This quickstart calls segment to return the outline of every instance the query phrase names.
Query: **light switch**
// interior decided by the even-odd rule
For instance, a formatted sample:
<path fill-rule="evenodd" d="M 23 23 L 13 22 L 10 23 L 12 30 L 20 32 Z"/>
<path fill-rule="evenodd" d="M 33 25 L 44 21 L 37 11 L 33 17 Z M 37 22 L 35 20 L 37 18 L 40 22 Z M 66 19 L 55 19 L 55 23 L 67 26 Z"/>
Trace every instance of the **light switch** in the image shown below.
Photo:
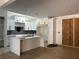
<path fill-rule="evenodd" d="M 60 32 L 57 33 L 60 34 Z"/>

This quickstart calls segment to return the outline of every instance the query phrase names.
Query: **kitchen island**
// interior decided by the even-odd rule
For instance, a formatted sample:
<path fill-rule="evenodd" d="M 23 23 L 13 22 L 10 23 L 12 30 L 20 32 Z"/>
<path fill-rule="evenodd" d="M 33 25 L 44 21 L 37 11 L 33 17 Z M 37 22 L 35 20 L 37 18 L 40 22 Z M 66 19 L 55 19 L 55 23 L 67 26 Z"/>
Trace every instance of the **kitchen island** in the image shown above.
<path fill-rule="evenodd" d="M 20 56 L 21 52 L 24 52 L 35 48 L 40 47 L 40 36 L 36 35 L 32 36 L 18 35 L 13 36 L 15 35 L 10 35 L 9 37 L 8 35 L 10 42 L 10 51 L 14 53 L 19 56 Z"/>

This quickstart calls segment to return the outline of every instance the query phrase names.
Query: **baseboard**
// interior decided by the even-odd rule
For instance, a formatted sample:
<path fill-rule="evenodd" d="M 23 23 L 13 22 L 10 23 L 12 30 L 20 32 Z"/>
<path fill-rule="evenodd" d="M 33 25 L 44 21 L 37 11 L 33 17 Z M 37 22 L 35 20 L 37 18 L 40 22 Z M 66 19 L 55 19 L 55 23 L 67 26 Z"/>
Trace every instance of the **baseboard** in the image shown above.
<path fill-rule="evenodd" d="M 65 47 L 74 48 L 79 49 L 79 47 L 71 46 L 64 45 L 60 45 L 61 47 Z"/>

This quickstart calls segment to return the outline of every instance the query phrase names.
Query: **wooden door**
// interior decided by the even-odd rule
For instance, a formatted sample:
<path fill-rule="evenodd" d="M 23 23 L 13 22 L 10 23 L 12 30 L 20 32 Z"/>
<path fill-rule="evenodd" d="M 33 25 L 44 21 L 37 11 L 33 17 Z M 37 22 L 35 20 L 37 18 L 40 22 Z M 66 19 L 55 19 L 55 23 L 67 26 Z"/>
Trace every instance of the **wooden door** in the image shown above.
<path fill-rule="evenodd" d="M 73 19 L 64 19 L 62 22 L 62 44 L 68 46 L 73 46 Z"/>
<path fill-rule="evenodd" d="M 74 28 L 75 26 L 75 35 L 74 33 L 75 37 L 74 42 L 76 47 L 79 47 L 79 18 L 75 18 L 74 20 L 75 20 L 74 24 L 75 22 Z"/>

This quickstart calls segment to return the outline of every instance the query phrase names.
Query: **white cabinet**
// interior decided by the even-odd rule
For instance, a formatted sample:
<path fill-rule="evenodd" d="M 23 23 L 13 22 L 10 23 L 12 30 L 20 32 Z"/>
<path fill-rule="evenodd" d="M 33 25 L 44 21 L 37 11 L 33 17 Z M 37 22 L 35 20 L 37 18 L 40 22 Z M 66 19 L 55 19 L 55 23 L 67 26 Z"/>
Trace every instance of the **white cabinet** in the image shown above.
<path fill-rule="evenodd" d="M 29 22 L 25 22 L 25 30 L 31 30 L 31 23 Z"/>
<path fill-rule="evenodd" d="M 15 21 L 13 20 L 11 20 L 11 24 L 10 27 L 11 25 L 11 30 L 15 30 Z"/>
<path fill-rule="evenodd" d="M 25 17 L 23 16 L 14 16 L 15 22 L 25 23 Z"/>
<path fill-rule="evenodd" d="M 32 30 L 36 30 L 37 28 L 37 22 L 31 22 L 31 26 Z"/>
<path fill-rule="evenodd" d="M 15 20 L 11 19 L 8 19 L 7 22 L 7 30 L 15 30 Z"/>
<path fill-rule="evenodd" d="M 15 24 L 16 22 L 23 23 L 25 24 L 24 29 L 25 30 L 36 30 L 37 28 L 37 21 L 31 21 L 27 22 L 25 17 L 23 16 L 19 16 L 15 15 L 13 16 L 9 16 L 9 18 L 7 20 L 7 30 L 15 30 Z"/>
<path fill-rule="evenodd" d="M 25 30 L 36 30 L 37 28 L 37 22 L 26 22 L 25 25 Z"/>
<path fill-rule="evenodd" d="M 10 16 L 9 18 L 8 16 L 7 23 L 7 30 L 15 30 L 15 23 L 17 22 L 21 23 L 25 23 L 25 17 L 21 16 Z"/>

